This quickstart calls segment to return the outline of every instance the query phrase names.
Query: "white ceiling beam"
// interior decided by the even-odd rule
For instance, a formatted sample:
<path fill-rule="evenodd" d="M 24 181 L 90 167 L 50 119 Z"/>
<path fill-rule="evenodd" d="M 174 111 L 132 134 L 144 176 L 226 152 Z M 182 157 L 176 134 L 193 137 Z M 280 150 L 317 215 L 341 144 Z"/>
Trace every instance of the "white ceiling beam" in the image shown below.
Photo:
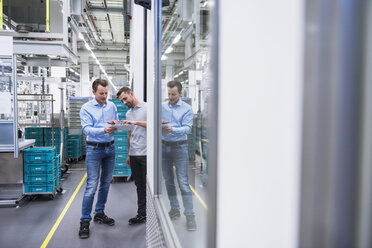
<path fill-rule="evenodd" d="M 129 52 L 125 51 L 107 51 L 93 50 L 93 51 L 97 58 L 103 57 L 106 58 L 126 58 L 129 54 Z M 91 54 L 91 52 L 87 50 L 79 49 L 78 51 L 78 55 L 81 56 L 90 56 Z"/>

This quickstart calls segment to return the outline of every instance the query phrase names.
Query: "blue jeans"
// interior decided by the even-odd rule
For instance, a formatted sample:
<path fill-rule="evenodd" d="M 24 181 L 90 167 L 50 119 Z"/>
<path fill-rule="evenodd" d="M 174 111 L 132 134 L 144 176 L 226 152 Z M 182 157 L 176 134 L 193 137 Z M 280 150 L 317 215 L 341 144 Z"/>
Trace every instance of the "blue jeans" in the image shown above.
<path fill-rule="evenodd" d="M 179 203 L 177 197 L 177 193 L 175 184 L 174 179 L 174 172 L 173 165 L 175 166 L 176 170 L 175 170 L 179 187 L 182 195 L 183 205 L 185 209 L 184 212 L 185 215 L 190 215 L 194 214 L 193 207 L 193 199 L 192 192 L 189 185 L 188 176 L 188 167 L 189 163 L 188 154 L 188 144 L 174 145 L 162 145 L 162 170 L 164 178 L 170 204 L 172 209 L 180 209 Z"/>
<path fill-rule="evenodd" d="M 108 147 L 100 147 L 89 145 L 86 146 L 86 156 L 87 178 L 87 183 L 84 195 L 82 206 L 82 212 L 81 221 L 88 221 L 92 220 L 91 215 L 93 202 L 96 190 L 97 190 L 98 182 L 100 179 L 100 184 L 97 201 L 95 209 L 95 213 L 102 213 L 104 210 L 109 190 L 111 180 L 112 180 L 113 171 L 115 163 L 115 146 L 114 144 Z"/>

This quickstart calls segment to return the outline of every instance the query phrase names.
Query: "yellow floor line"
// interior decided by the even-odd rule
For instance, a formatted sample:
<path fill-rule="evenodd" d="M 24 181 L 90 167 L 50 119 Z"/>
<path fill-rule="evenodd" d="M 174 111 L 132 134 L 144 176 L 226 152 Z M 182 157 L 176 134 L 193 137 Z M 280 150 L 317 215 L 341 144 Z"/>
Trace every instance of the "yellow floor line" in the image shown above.
<path fill-rule="evenodd" d="M 50 240 L 54 234 L 59 225 L 67 211 L 72 203 L 73 200 L 83 184 L 87 176 L 87 173 L 85 173 L 85 174 L 81 181 L 75 190 L 73 194 L 69 200 L 67 204 L 60 215 L 56 222 L 50 231 L 48 235 L 44 241 L 40 248 L 46 248 Z"/>
<path fill-rule="evenodd" d="M 86 170 L 86 168 L 70 168 L 67 170 Z"/>
<path fill-rule="evenodd" d="M 208 208 L 206 204 L 203 200 L 197 193 L 193 187 L 189 184 L 189 185 L 191 189 L 195 195 L 199 200 L 206 210 L 208 210 Z M 173 169 L 176 170 L 176 168 L 177 167 L 173 166 Z"/>
<path fill-rule="evenodd" d="M 208 208 L 206 204 L 202 199 L 197 193 L 193 187 L 189 184 L 189 185 L 191 189 L 195 195 L 199 200 L 206 210 L 208 210 Z"/>

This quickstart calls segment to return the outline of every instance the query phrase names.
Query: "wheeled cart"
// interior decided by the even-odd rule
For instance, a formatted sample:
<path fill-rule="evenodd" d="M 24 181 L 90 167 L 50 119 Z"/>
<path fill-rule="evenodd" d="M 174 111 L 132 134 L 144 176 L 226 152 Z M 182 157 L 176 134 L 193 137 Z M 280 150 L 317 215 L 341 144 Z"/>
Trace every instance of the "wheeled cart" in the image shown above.
<path fill-rule="evenodd" d="M 37 148 L 29 148 L 25 150 L 24 155 L 24 195 L 48 195 L 50 199 L 54 199 L 55 194 L 62 192 L 62 188 L 59 187 L 61 180 L 60 154 L 56 154 L 56 150 L 55 147 L 41 147 Z"/>

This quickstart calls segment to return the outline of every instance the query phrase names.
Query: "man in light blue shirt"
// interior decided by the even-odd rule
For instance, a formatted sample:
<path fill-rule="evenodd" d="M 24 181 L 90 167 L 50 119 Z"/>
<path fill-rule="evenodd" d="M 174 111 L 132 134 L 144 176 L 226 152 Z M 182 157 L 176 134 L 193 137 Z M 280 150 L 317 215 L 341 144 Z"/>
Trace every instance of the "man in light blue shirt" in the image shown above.
<path fill-rule="evenodd" d="M 169 215 L 172 220 L 180 218 L 180 208 L 177 196 L 177 192 L 174 181 L 174 171 L 173 166 L 175 167 L 175 171 L 178 181 L 179 187 L 181 191 L 184 208 L 184 214 L 186 217 L 187 231 L 195 231 L 197 227 L 195 219 L 195 214 L 193 210 L 193 198 L 188 179 L 188 167 L 189 163 L 188 154 L 188 145 L 187 134 L 191 133 L 193 122 L 193 112 L 191 106 L 181 100 L 182 92 L 182 86 L 180 82 L 176 81 L 171 81 L 167 83 L 168 89 L 168 95 L 169 101 L 162 103 L 162 120 L 170 123 L 167 125 L 163 125 L 162 142 L 162 170 L 171 207 Z"/>
<path fill-rule="evenodd" d="M 94 221 L 100 223 L 106 224 L 111 226 L 115 224 L 115 220 L 105 215 L 104 210 L 114 169 L 115 161 L 115 149 L 113 132 L 117 130 L 106 122 L 114 120 L 119 120 L 116 106 L 111 102 L 107 101 L 108 91 L 108 81 L 101 79 L 97 79 L 92 83 L 93 93 L 95 98 L 91 101 L 84 104 L 80 111 L 80 116 L 83 132 L 87 135 L 86 144 L 86 156 L 87 182 L 82 205 L 82 213 L 79 234 L 80 238 L 89 238 L 89 224 L 91 220 L 91 214 L 94 197 L 99 181 L 100 183 L 97 202 L 95 208 L 95 212 Z"/>

